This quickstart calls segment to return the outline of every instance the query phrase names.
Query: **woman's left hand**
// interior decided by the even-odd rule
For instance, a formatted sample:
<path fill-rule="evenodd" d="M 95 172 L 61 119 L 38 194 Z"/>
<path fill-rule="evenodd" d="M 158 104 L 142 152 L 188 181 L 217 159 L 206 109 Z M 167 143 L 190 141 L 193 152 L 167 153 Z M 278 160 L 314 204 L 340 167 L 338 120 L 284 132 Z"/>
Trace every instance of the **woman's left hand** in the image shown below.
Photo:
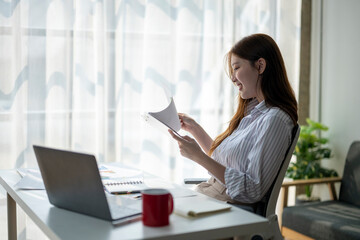
<path fill-rule="evenodd" d="M 169 130 L 169 132 L 174 139 L 177 140 L 180 150 L 181 155 L 194 161 L 203 167 L 208 171 L 214 175 L 217 179 L 223 183 L 225 183 L 224 175 L 225 171 L 225 166 L 222 165 L 210 157 L 204 152 L 202 150 L 196 141 L 192 138 L 188 136 L 180 137 L 174 134 L 173 131 Z"/>
<path fill-rule="evenodd" d="M 192 138 L 188 136 L 186 136 L 180 137 L 174 134 L 173 131 L 169 130 L 169 132 L 174 139 L 177 140 L 179 147 L 181 155 L 194 161 L 197 162 L 202 158 L 205 153 L 202 150 L 196 141 Z"/>

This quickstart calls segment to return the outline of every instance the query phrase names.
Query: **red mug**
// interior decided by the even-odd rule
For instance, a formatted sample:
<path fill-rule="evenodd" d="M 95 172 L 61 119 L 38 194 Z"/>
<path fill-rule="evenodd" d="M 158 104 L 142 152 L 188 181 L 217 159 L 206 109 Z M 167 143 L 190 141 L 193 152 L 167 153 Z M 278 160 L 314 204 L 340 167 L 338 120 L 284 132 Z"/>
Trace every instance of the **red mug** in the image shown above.
<path fill-rule="evenodd" d="M 169 224 L 169 216 L 173 211 L 173 198 L 170 192 L 165 189 L 146 189 L 141 192 L 142 196 L 142 220 L 144 225 L 154 227 L 165 226 Z"/>

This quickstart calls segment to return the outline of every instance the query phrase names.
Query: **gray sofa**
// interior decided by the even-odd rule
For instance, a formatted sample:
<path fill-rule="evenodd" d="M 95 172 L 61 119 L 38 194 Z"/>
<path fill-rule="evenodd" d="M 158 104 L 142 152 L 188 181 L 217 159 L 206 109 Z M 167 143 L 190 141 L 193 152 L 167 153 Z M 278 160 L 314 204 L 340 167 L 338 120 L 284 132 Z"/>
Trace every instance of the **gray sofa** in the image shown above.
<path fill-rule="evenodd" d="M 312 238 L 321 240 L 342 239 L 351 240 L 360 239 L 360 141 L 356 141 L 351 144 L 347 156 L 340 188 L 339 200 L 335 201 L 327 201 L 288 207 L 284 208 L 282 216 L 282 226 Z"/>

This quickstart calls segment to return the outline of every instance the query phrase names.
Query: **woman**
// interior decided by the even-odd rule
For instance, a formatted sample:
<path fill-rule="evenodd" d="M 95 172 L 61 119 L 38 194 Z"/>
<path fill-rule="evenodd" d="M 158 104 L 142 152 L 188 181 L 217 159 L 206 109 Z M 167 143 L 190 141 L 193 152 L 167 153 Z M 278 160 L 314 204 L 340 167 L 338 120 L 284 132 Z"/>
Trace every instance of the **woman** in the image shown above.
<path fill-rule="evenodd" d="M 275 178 L 281 163 L 291 142 L 293 128 L 298 121 L 297 108 L 297 103 L 292 89 L 288 80 L 282 56 L 276 42 L 266 34 L 255 34 L 244 38 L 234 45 L 226 57 L 228 74 L 232 81 L 239 90 L 238 106 L 235 114 L 232 118 L 227 129 L 214 140 L 191 118 L 184 114 L 179 114 L 182 129 L 192 134 L 195 139 L 188 136 L 181 138 L 169 131 L 173 138 L 178 141 L 181 154 L 206 168 L 212 176 L 208 182 L 197 185 L 197 191 L 220 200 L 236 203 L 249 204 L 258 202 L 263 198 Z"/>

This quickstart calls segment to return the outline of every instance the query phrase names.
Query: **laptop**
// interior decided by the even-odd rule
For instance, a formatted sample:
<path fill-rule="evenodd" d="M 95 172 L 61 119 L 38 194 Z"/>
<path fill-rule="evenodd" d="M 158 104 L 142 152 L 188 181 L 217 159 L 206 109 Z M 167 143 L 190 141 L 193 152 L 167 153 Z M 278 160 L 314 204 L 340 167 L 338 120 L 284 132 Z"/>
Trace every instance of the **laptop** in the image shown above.
<path fill-rule="evenodd" d="M 141 219 L 142 214 L 141 205 L 141 201 L 124 196 L 106 196 L 95 156 L 87 154 L 68 151 L 33 145 L 33 147 L 50 203 L 57 207 L 110 221 L 115 225 L 119 225 Z"/>

